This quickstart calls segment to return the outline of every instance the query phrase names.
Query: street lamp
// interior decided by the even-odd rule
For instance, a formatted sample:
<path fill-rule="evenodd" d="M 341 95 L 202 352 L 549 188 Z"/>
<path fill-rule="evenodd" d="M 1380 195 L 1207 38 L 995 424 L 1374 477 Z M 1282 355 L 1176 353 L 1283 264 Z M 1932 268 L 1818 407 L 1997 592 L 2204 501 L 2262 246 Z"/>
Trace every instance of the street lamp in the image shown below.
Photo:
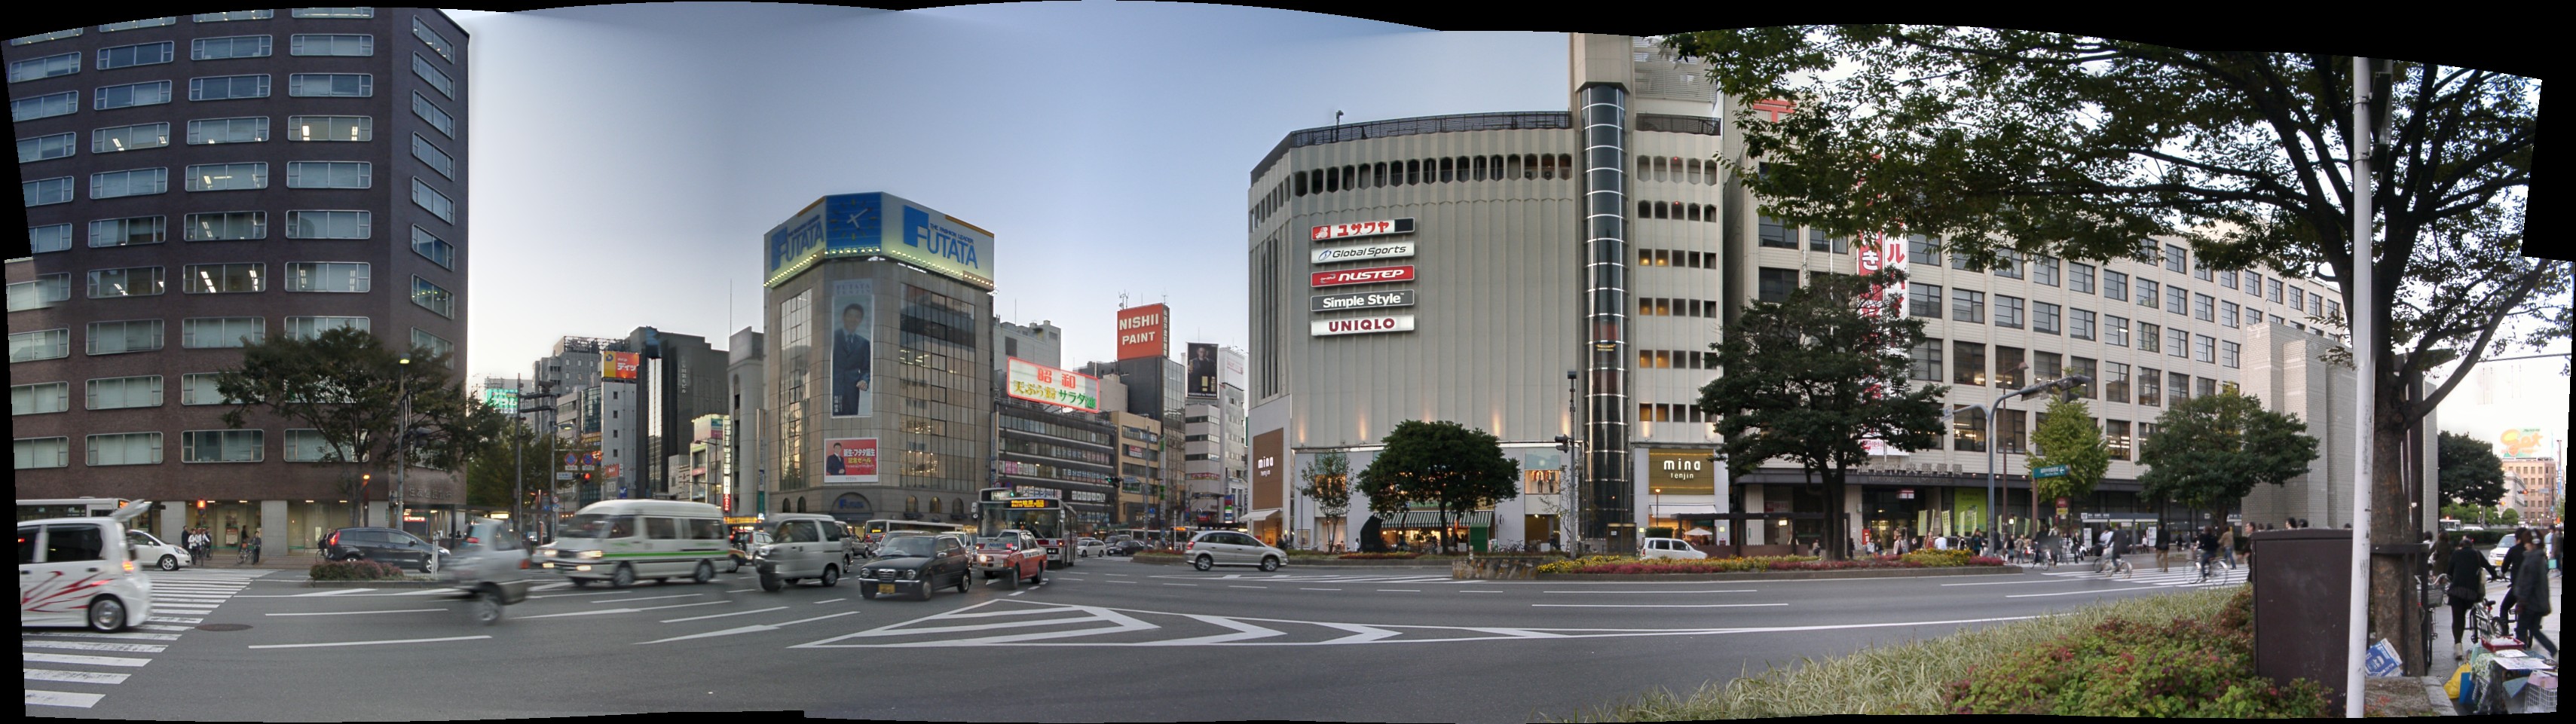
<path fill-rule="evenodd" d="M 409 420 L 410 412 L 410 400 L 408 392 L 408 372 L 411 359 L 406 355 L 399 359 L 398 378 L 399 403 L 398 432 L 396 439 L 396 457 L 397 469 L 390 502 L 394 528 L 401 529 L 406 517 L 407 450 L 410 440 Z"/>
<path fill-rule="evenodd" d="M 2066 391 L 2093 382 L 2092 378 L 2085 375 L 2072 375 L 1999 395 L 1991 408 L 1999 413 L 1989 415 L 1988 466 L 1985 525 L 1989 551 L 2001 546 L 1999 531 L 1996 526 L 1996 493 L 1998 481 L 1997 461 L 1999 446 L 1995 444 L 1991 431 L 1999 425 L 2000 414 L 2011 399 L 2018 397 L 2024 398 L 2044 392 Z M 2035 494 L 2036 486 L 2034 478 L 2032 485 Z M 2034 508 L 2033 513 L 2035 519 L 2038 511 Z"/>

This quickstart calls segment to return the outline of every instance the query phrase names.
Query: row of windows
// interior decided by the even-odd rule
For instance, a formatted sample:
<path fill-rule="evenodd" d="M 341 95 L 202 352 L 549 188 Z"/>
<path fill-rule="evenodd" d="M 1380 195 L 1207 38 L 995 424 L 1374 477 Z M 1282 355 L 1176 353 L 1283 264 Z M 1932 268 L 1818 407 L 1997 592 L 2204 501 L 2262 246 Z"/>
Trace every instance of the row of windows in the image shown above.
<path fill-rule="evenodd" d="M 1718 221 L 1717 206 L 1692 203 L 1645 201 L 1639 201 L 1638 219 L 1665 219 L 1712 222 Z"/>
<path fill-rule="evenodd" d="M 1084 461 L 1102 465 L 1108 465 L 1113 463 L 1111 454 L 1105 451 L 1093 451 L 1041 442 L 1009 439 L 1005 438 L 1001 442 L 1003 451 L 1066 460 Z"/>
<path fill-rule="evenodd" d="M 1672 316 L 1715 317 L 1718 307 L 1717 303 L 1712 300 L 1638 297 L 1638 314 L 1642 316 Z"/>
<path fill-rule="evenodd" d="M 1681 266 L 1706 269 L 1716 269 L 1718 262 L 1718 254 L 1711 252 L 1640 248 L 1638 252 L 1638 265 L 1642 267 L 1661 266 Z"/>
<path fill-rule="evenodd" d="M 183 238 L 189 242 L 260 240 L 268 238 L 268 214 L 263 211 L 196 212 L 183 216 Z M 372 236 L 372 213 L 367 211 L 296 210 L 287 212 L 287 239 L 366 239 Z M 93 220 L 88 223 L 87 245 L 94 248 L 165 243 L 169 239 L 165 215 Z M 411 248 L 419 255 L 445 268 L 454 269 L 454 245 L 415 224 L 411 229 Z M 37 253 L 61 252 L 72 248 L 73 226 L 70 222 L 29 227 L 31 250 Z"/>
<path fill-rule="evenodd" d="M 373 118 L 366 116 L 289 116 L 287 140 L 298 142 L 364 142 L 373 140 Z M 266 142 L 270 136 L 270 120 L 267 116 L 192 120 L 187 123 L 185 141 L 189 145 Z M 93 129 L 91 133 L 91 154 L 109 154 L 170 147 L 172 129 L 167 121 Z M 22 164 L 69 157 L 76 153 L 80 144 L 74 131 L 17 140 L 18 159 Z M 450 179 L 454 178 L 452 156 L 422 135 L 412 134 L 412 155 Z M 195 176 L 197 167 L 191 167 L 190 175 Z"/>
<path fill-rule="evenodd" d="M 1639 407 L 1638 422 L 1707 422 L 1706 414 L 1695 405 L 1640 403 Z"/>
<path fill-rule="evenodd" d="M 363 262 L 286 262 L 283 292 L 367 293 L 371 287 L 370 264 Z M 184 265 L 180 283 L 183 293 L 199 294 L 264 292 L 268 287 L 265 263 L 220 263 Z M 159 266 L 139 269 L 96 270 L 89 273 L 89 298 L 98 298 L 157 294 L 160 283 Z M 69 273 L 41 274 L 34 280 L 8 284 L 9 312 L 46 307 L 69 299 Z"/>
<path fill-rule="evenodd" d="M 2168 285 L 2161 285 L 2152 279 L 2134 279 L 2137 305 L 2154 308 L 2160 305 L 2172 314 L 2189 314 L 2204 321 L 2234 317 L 2235 302 L 2219 302 L 2214 309 L 2210 295 L 2199 295 Z M 2266 278 L 2254 271 L 2217 272 L 2195 261 L 2187 265 L 2196 278 L 2217 282 L 2223 290 L 2240 288 L 2249 295 L 2283 303 L 2285 286 L 2280 278 Z M 2295 285 L 2286 285 L 2287 301 L 2293 309 L 2330 318 L 2341 317 L 2340 302 Z M 2138 259 L 2152 265 L 2160 262 L 2169 272 L 2185 272 L 2188 253 L 2181 246 L 2142 240 Z M 1990 271 L 2001 278 L 2024 278 L 2024 255 L 2012 249 L 1999 252 L 2003 259 L 1990 270 L 1979 267 L 1961 255 L 1951 254 L 1950 268 L 1971 271 Z M 2068 261 L 2063 285 L 2072 291 L 2095 294 L 2095 265 Z M 2028 258 L 2029 279 L 2037 284 L 2060 286 L 2060 260 L 2042 255 Z M 2133 279 L 2126 273 L 2101 269 L 2100 295 L 2112 299 L 2129 299 Z M 1939 240 L 1913 234 L 1909 239 L 1915 258 L 1934 259 L 1932 248 Z"/>
<path fill-rule="evenodd" d="M 1758 220 L 1757 243 L 1760 247 L 1794 249 L 1799 247 L 1795 229 L 1785 226 L 1778 220 L 1768 216 L 1759 216 Z M 1846 237 L 1829 237 L 1821 229 L 1808 229 L 1807 247 L 1809 251 L 1842 254 L 1849 253 L 1849 243 Z"/>
<path fill-rule="evenodd" d="M 1114 444 L 1114 438 L 1106 433 L 1040 420 L 1031 419 L 1004 414 L 997 416 L 998 424 L 1004 429 L 1105 445 Z"/>
<path fill-rule="evenodd" d="M 1966 405 L 1953 405 L 1956 410 L 1951 432 L 1951 449 L 1967 452 L 1985 452 L 1988 438 L 1988 413 Z M 2141 422 L 2135 423 L 2138 433 L 2133 439 L 2130 434 L 2132 423 L 2124 420 L 2094 420 L 2095 426 L 2101 433 L 2111 460 L 2130 460 L 2132 445 L 2141 446 L 2154 429 L 2153 423 Z M 2009 410 L 1997 416 L 1996 442 L 2001 452 L 2020 454 L 2025 452 L 2024 445 L 2032 418 L 2045 423 L 2047 413 L 2019 410 Z"/>
<path fill-rule="evenodd" d="M 372 57 L 375 53 L 373 36 L 365 34 L 292 34 L 290 38 L 290 55 L 310 57 Z M 190 59 L 196 61 L 268 57 L 273 54 L 273 35 L 247 35 L 192 39 Z M 105 48 L 96 51 L 95 67 L 101 70 L 170 63 L 175 60 L 175 41 L 158 42 Z M 56 55 L 11 62 L 9 66 L 9 83 L 74 74 L 82 69 L 80 50 Z"/>
<path fill-rule="evenodd" d="M 371 187 L 372 170 L 369 162 L 289 162 L 288 187 L 362 189 Z M 184 188 L 190 191 L 246 190 L 267 188 L 267 162 L 190 165 Z M 161 167 L 96 173 L 89 176 L 90 198 L 98 199 L 161 194 L 168 190 L 169 168 Z M 76 179 L 66 176 L 22 182 L 22 196 L 27 207 L 65 203 L 75 200 Z M 454 201 L 417 177 L 412 178 L 411 199 L 415 205 L 452 224 L 455 220 Z M 312 238 L 365 238 L 363 226 L 352 230 L 361 236 L 325 236 Z M 362 212 L 289 212 L 291 217 L 296 214 L 368 213 Z"/>
<path fill-rule="evenodd" d="M 1719 178 L 1716 162 L 1676 157 L 1655 157 L 1639 156 L 1632 175 L 1638 181 L 1677 182 L 1698 185 L 1715 185 Z"/>
<path fill-rule="evenodd" d="M 2114 402 L 2129 402 L 2129 364 L 2063 355 L 2059 353 L 1996 345 L 1992 386 L 2015 390 L 2030 381 L 2044 381 L 2077 374 L 2093 378 L 2095 383 L 2078 387 L 2076 393 L 2089 399 L 2108 399 Z M 1987 344 L 1954 340 L 1948 348 L 1948 382 L 1961 385 L 1983 386 L 1988 384 Z M 1944 347 L 1941 339 L 1925 338 L 1911 352 L 1910 379 L 1934 382 L 1943 381 Z M 2214 347 L 2224 353 L 2215 359 L 2203 354 L 2200 361 L 2216 361 L 2229 368 L 2239 367 L 2240 348 L 2233 341 L 2212 345 L 2209 337 L 2198 337 L 2193 349 L 2207 354 Z M 2138 388 L 2137 403 L 2144 405 L 2159 405 L 2155 384 L 2157 369 L 2140 367 L 2143 385 Z M 2185 374 L 2174 373 L 2177 389 L 2188 383 Z M 2177 392 L 2177 402 L 2189 395 Z"/>
<path fill-rule="evenodd" d="M 1455 182 L 1512 179 L 1572 179 L 1577 171 L 1570 154 L 1507 155 L 1451 157 L 1357 164 L 1292 173 L 1250 212 L 1255 226 L 1284 207 L 1291 198 L 1354 189 Z"/>
<path fill-rule="evenodd" d="M 1717 369 L 1717 356 L 1714 352 L 1652 350 L 1639 350 L 1638 367 L 1642 369 Z"/>
<path fill-rule="evenodd" d="M 374 17 L 373 7 L 338 7 L 334 8 L 291 8 L 291 16 L 297 18 L 325 18 L 364 19 Z M 206 23 L 272 19 L 275 11 L 267 9 L 193 14 L 192 21 L 196 23 Z M 175 16 L 105 24 L 96 27 L 99 32 L 109 32 L 175 25 L 179 21 Z M 72 29 L 16 38 L 9 41 L 10 45 L 22 45 L 81 36 L 83 28 Z"/>
<path fill-rule="evenodd" d="M 161 350 L 165 347 L 164 319 L 140 319 L 88 323 L 84 353 L 93 356 Z M 265 340 L 266 326 L 263 317 L 215 317 L 181 319 L 182 349 L 235 348 Z M 70 330 L 66 328 L 10 333 L 10 359 L 12 363 L 69 357 Z M 282 318 L 283 331 L 292 338 L 309 339 L 336 327 L 370 331 L 371 323 L 367 317 L 314 316 L 292 316 Z M 451 342 L 414 328 L 413 345 L 441 352 L 452 350 Z"/>
<path fill-rule="evenodd" d="M 362 73 L 289 73 L 287 90 L 290 97 L 373 97 L 373 75 Z M 264 74 L 191 78 L 189 82 L 189 101 L 201 101 L 264 98 L 271 96 L 271 76 Z M 99 87 L 94 90 L 93 110 L 106 110 L 171 103 L 173 95 L 173 82 L 163 80 Z M 13 121 L 20 122 L 69 114 L 77 111 L 79 90 L 12 99 Z"/>
<path fill-rule="evenodd" d="M 264 462 L 265 458 L 265 430 L 196 430 L 180 432 L 182 463 Z M 153 465 L 163 463 L 163 432 L 136 432 L 84 435 L 85 466 Z M 15 469 L 68 468 L 69 438 L 63 437 L 13 439 Z M 287 429 L 283 443 L 283 458 L 290 462 L 321 462 L 343 460 L 351 456 L 345 447 L 336 455 L 317 429 Z"/>

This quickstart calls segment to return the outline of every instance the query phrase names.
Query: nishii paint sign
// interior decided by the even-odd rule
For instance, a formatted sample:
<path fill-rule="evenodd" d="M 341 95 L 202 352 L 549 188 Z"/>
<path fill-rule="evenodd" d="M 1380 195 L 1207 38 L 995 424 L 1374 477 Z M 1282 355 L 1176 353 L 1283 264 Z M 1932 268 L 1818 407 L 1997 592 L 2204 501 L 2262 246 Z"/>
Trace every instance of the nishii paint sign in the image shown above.
<path fill-rule="evenodd" d="M 1340 319 L 1315 320 L 1311 322 L 1311 336 L 1326 336 L 1410 331 L 1414 329 L 1414 316 L 1409 314 L 1371 316 Z"/>
<path fill-rule="evenodd" d="M 1323 287 L 1392 282 L 1411 281 L 1415 279 L 1415 266 L 1375 267 L 1318 272 L 1311 274 L 1312 287 Z"/>
<path fill-rule="evenodd" d="M 1310 241 L 1319 241 L 1348 238 L 1406 233 L 1414 232 L 1415 220 L 1411 218 L 1369 221 L 1315 226 L 1310 229 Z"/>

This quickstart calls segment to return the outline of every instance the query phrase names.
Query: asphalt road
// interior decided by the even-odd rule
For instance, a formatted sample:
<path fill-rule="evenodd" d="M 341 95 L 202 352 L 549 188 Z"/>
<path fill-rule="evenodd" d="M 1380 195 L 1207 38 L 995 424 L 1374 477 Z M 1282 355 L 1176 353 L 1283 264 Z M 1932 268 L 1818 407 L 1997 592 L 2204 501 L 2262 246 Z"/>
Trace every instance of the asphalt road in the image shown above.
<path fill-rule="evenodd" d="M 186 571 L 156 574 L 156 620 L 125 635 L 23 629 L 28 715 L 142 720 L 401 721 L 662 712 L 803 710 L 817 716 L 950 721 L 1521 721 L 1570 715 L 1657 687 L 1683 692 L 1750 670 L 2066 610 L 2100 599 L 2172 593 L 2192 583 L 2184 572 L 2114 581 L 2068 569 L 2015 575 L 1804 581 L 1607 583 L 1450 581 L 1444 568 L 1193 569 L 1098 558 L 1049 574 L 1046 584 L 1007 590 L 979 579 L 972 593 L 943 592 L 929 602 L 861 599 L 856 582 L 762 593 L 749 575 L 725 575 L 708 585 L 643 583 L 623 591 L 548 583 L 495 626 L 474 625 L 437 589 L 306 589 L 295 572 Z"/>

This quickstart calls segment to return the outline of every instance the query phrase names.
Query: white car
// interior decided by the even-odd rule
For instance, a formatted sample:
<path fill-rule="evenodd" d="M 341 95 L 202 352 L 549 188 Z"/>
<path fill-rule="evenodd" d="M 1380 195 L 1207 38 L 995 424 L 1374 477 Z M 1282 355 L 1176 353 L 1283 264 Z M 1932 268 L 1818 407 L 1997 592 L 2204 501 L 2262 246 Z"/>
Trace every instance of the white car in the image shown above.
<path fill-rule="evenodd" d="M 1640 541 L 1639 554 L 1640 559 L 1704 559 L 1708 557 L 1706 553 L 1693 547 L 1683 540 L 1675 538 L 1645 538 Z"/>
<path fill-rule="evenodd" d="M 146 532 L 128 529 L 126 535 L 129 541 L 134 544 L 135 553 L 133 557 L 138 564 L 149 566 L 164 571 L 175 571 L 191 563 L 191 554 L 183 547 L 166 543 Z"/>
<path fill-rule="evenodd" d="M 1107 556 L 1108 544 L 1104 541 L 1093 538 L 1086 537 L 1079 539 L 1077 546 L 1078 557 L 1103 557 Z"/>
<path fill-rule="evenodd" d="M 1198 531 L 1181 552 L 1185 560 L 1198 570 L 1207 571 L 1218 565 L 1254 565 L 1266 572 L 1277 571 L 1288 557 L 1284 551 L 1267 545 L 1247 534 L 1233 531 Z"/>
<path fill-rule="evenodd" d="M 126 523 L 152 507 L 148 501 L 139 501 L 109 516 L 28 520 L 18 523 L 20 559 L 21 626 L 83 626 L 101 633 L 121 631 L 152 616 L 152 592 L 149 577 L 138 570 L 132 540 L 124 535 Z"/>

